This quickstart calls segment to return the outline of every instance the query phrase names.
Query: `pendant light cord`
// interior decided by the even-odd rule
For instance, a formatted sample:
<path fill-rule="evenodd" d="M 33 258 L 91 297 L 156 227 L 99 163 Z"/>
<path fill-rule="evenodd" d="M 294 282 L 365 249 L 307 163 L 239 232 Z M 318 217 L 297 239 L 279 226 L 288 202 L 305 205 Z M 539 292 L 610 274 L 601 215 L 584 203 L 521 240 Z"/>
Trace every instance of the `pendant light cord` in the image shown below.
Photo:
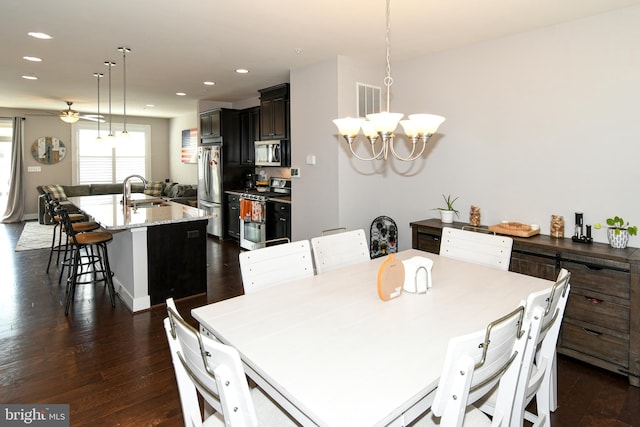
<path fill-rule="evenodd" d="M 112 128 L 112 78 L 111 74 L 112 66 L 113 68 L 116 64 L 117 63 L 111 61 L 105 61 L 104 64 L 109 67 L 109 133 L 108 137 L 113 137 Z"/>
<path fill-rule="evenodd" d="M 123 58 L 123 97 L 124 101 L 123 110 L 123 127 L 124 125 L 123 133 L 127 135 L 126 118 L 126 80 L 127 76 L 126 67 L 126 53 L 131 51 L 131 49 L 126 47 L 119 47 L 118 50 L 122 52 Z"/>

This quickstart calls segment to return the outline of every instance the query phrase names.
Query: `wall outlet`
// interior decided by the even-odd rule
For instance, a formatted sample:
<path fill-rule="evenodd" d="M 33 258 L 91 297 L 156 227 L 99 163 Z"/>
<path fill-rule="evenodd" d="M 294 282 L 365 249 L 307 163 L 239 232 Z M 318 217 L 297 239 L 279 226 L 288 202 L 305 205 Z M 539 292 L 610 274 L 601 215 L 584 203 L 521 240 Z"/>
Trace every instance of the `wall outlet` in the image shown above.
<path fill-rule="evenodd" d="M 294 178 L 299 178 L 300 176 L 300 169 L 296 167 L 292 167 L 290 171 L 291 171 L 291 177 Z"/>

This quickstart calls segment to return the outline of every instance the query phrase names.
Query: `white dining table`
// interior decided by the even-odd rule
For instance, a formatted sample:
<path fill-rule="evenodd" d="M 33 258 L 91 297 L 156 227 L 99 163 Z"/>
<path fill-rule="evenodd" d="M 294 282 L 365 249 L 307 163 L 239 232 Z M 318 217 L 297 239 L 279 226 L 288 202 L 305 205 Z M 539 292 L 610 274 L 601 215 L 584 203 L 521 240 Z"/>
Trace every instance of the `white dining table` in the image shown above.
<path fill-rule="evenodd" d="M 488 323 L 515 309 L 530 293 L 550 287 L 551 281 L 460 261 L 417 250 L 405 250 L 396 255 L 400 259 L 422 256 L 433 260 L 432 287 L 426 294 L 403 293 L 400 297 L 384 302 L 377 295 L 378 270 L 387 257 L 377 259 L 193 309 L 192 314 L 202 327 L 222 342 L 235 347 L 239 351 L 248 376 L 303 425 L 338 426 L 352 427 L 359 426 L 406 425 L 430 407 L 441 372 L 449 339 L 485 328 Z"/>

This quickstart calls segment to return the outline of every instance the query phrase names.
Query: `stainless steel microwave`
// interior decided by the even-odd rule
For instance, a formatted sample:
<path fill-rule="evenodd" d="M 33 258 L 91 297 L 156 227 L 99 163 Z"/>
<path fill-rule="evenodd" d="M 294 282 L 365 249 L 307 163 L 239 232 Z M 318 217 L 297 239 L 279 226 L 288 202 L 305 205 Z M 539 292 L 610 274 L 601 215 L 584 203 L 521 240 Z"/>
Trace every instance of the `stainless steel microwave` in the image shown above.
<path fill-rule="evenodd" d="M 277 140 L 269 140 L 265 141 L 255 141 L 255 166 L 275 166 L 277 167 L 282 166 L 282 157 L 283 152 L 282 150 L 281 141 Z"/>

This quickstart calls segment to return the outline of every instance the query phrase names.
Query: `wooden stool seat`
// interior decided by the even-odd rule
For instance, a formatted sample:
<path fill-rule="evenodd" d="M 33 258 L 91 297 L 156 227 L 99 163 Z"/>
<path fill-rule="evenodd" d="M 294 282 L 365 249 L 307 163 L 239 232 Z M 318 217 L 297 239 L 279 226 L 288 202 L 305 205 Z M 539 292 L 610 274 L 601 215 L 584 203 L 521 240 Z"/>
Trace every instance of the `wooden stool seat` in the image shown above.
<path fill-rule="evenodd" d="M 79 222 L 73 223 L 73 227 L 75 231 L 80 232 L 90 232 L 96 230 L 100 228 L 100 226 L 97 222 L 91 221 L 82 221 L 84 222 Z"/>
<path fill-rule="evenodd" d="M 96 244 L 110 242 L 113 238 L 112 234 L 108 232 L 86 232 L 84 233 L 80 233 L 75 236 L 78 244 L 81 245 L 91 245 Z M 75 224 L 74 229 L 75 231 Z"/>
<path fill-rule="evenodd" d="M 69 217 L 72 222 L 77 222 L 86 220 L 85 219 L 85 215 L 81 214 L 76 214 L 73 213 L 69 214 Z M 57 223 L 61 222 L 62 220 L 60 216 L 56 215 L 52 217 L 52 220 Z"/>

